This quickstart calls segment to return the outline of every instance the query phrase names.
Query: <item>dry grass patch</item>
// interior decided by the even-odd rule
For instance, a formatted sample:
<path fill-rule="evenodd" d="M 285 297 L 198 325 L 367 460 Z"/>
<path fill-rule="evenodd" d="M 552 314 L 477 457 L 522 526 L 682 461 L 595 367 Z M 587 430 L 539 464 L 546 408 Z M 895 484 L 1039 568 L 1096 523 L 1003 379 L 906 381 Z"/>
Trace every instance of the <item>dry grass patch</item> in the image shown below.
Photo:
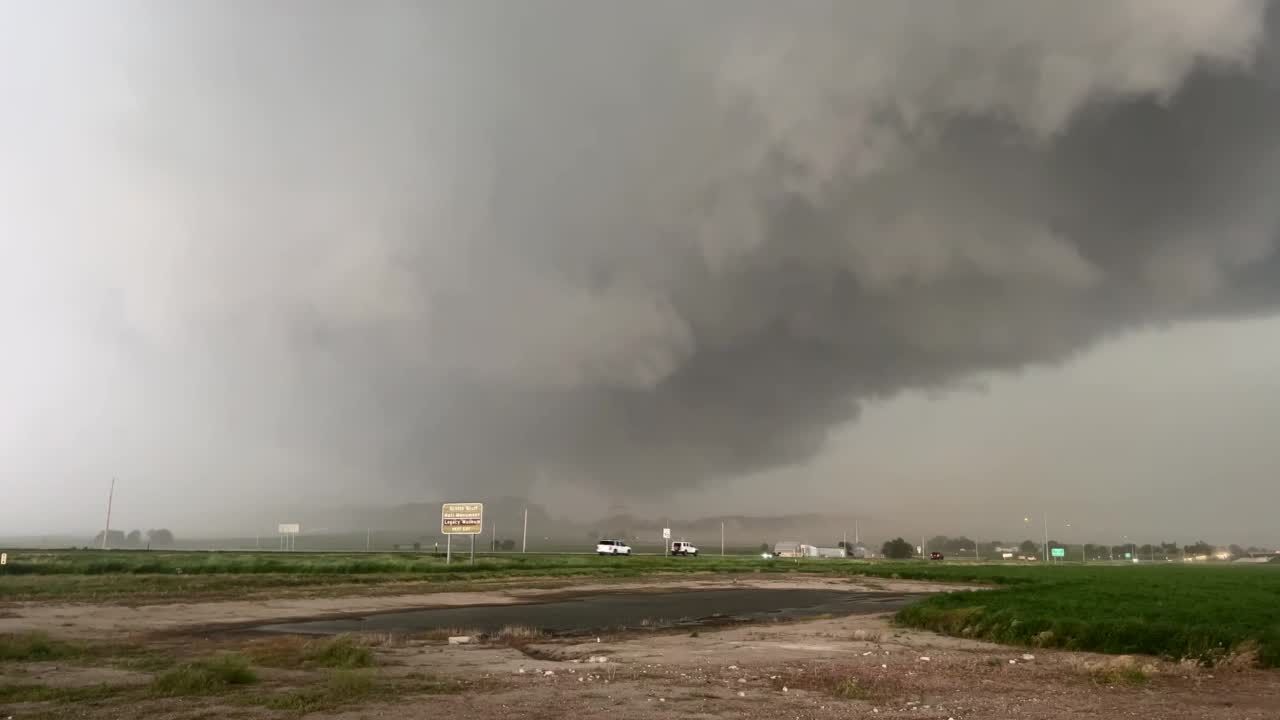
<path fill-rule="evenodd" d="M 859 668 L 842 669 L 830 666 L 811 668 L 804 668 L 793 670 L 773 680 L 774 689 L 803 690 L 822 693 L 836 698 L 872 702 L 887 702 L 905 694 L 900 679 L 895 676 Z"/>
<path fill-rule="evenodd" d="M 310 640 L 295 636 L 286 636 L 256 640 L 244 646 L 243 652 L 254 664 L 266 667 L 281 668 L 367 668 L 375 665 L 374 653 L 367 645 L 348 635 L 340 635 L 335 637 Z"/>

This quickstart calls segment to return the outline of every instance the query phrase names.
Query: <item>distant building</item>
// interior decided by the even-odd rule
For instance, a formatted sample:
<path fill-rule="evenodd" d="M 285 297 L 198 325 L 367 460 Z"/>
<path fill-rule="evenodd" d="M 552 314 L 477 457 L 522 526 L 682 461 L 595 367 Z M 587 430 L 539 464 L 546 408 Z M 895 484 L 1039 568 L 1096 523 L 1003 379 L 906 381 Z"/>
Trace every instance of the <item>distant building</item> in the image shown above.
<path fill-rule="evenodd" d="M 819 557 L 819 548 L 809 545 L 792 541 L 784 541 L 776 544 L 774 550 L 775 557 L 784 558 Z"/>
<path fill-rule="evenodd" d="M 859 542 L 854 544 L 849 550 L 849 555 L 854 558 L 863 559 L 874 557 L 874 554 L 863 543 Z"/>
<path fill-rule="evenodd" d="M 774 549 L 774 553 L 775 557 L 784 558 L 802 557 L 801 543 L 797 542 L 785 541 L 776 543 Z"/>
<path fill-rule="evenodd" d="M 845 558 L 847 555 L 845 548 L 841 547 L 831 548 L 815 548 L 817 556 L 824 558 Z"/>

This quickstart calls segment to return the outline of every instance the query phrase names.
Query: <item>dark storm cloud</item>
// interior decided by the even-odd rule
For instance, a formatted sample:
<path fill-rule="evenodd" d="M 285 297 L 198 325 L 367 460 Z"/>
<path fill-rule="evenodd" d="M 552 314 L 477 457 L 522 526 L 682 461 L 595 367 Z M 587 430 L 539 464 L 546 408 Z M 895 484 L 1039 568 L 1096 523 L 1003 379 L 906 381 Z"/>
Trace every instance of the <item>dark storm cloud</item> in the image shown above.
<path fill-rule="evenodd" d="M 129 329 L 121 342 L 162 389 L 165 373 L 206 377 L 209 408 L 228 423 L 220 453 L 307 455 L 316 472 L 405 485 L 522 489 L 536 474 L 643 493 L 805 461 L 866 399 L 957 382 L 970 373 L 1061 361 L 1113 332 L 1208 314 L 1273 310 L 1280 168 L 1277 14 L 1258 1 L 1125 2 L 539 3 L 226 3 L 141 5 L 106 53 L 123 64 L 133 100 L 112 117 L 113 158 L 130 184 L 114 201 L 143 200 L 94 251 L 111 258 L 93 272 Z"/>

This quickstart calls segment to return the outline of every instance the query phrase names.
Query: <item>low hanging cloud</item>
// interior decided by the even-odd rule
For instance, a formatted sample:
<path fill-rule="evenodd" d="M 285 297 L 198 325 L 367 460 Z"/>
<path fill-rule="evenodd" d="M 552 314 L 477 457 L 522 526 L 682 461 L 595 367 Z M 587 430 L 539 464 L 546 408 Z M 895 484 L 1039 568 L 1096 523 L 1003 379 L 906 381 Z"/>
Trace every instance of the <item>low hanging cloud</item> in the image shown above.
<path fill-rule="evenodd" d="M 1275 310 L 1280 168 L 1280 14 L 1260 0 L 1116 0 L 1105 2 L 736 2 L 368 3 L 127 3 L 98 10 L 97 23 L 76 23 L 55 4 L 7 24 L 7 87 L 24 98 L 23 113 L 2 122 L 8 221 L 4 278 L 14 290 L 0 324 L 34 351 L 75 352 L 76 362 L 11 366 L 83 397 L 86 385 L 136 439 L 134 460 L 169 451 L 213 465 L 426 489 L 522 490 L 537 476 L 603 486 L 618 494 L 652 493 L 806 461 L 867 399 L 956 382 L 971 374 L 1062 361 L 1110 335 L 1152 323 Z M 10 37 L 60 36 L 74 48 Z M 27 420 L 53 417 L 29 403 Z"/>

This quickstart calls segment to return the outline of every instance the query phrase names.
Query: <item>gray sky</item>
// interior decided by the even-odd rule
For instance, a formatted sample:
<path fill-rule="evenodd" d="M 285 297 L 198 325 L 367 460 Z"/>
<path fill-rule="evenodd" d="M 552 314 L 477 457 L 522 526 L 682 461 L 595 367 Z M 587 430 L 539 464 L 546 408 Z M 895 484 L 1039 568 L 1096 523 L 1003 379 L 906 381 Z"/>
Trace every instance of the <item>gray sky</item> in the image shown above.
<path fill-rule="evenodd" d="M 187 2 L 12 3 L 0 11 L 0 399 L 0 534 L 95 527 L 106 478 L 120 476 L 124 526 L 233 527 L 239 509 L 297 496 L 318 504 L 436 499 L 445 494 L 532 494 L 582 509 L 679 507 L 682 513 L 856 511 L 953 532 L 1014 535 L 1023 516 L 1047 505 L 1115 535 L 1115 526 L 1280 543 L 1262 509 L 1280 499 L 1269 478 L 1280 334 L 1276 312 L 1280 97 L 1280 14 L 1257 0 L 758 2 Z"/>

